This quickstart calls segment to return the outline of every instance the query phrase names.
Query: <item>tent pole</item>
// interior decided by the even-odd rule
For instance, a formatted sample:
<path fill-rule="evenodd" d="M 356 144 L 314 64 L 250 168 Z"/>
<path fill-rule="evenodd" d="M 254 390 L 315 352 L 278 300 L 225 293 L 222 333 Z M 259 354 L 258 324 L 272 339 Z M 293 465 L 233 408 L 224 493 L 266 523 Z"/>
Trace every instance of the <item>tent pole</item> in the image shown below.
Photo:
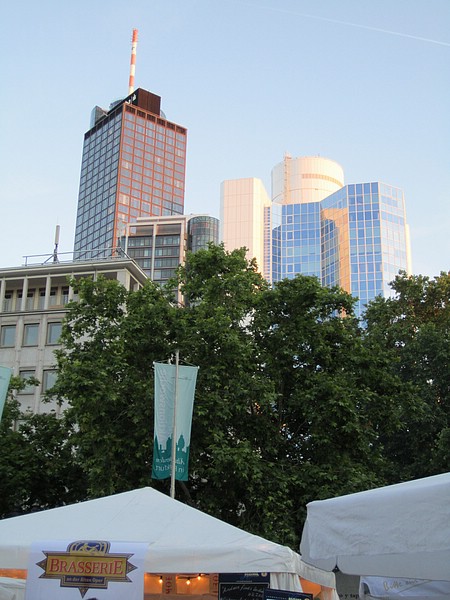
<path fill-rule="evenodd" d="M 172 440 L 171 463 L 171 478 L 170 497 L 175 499 L 175 486 L 176 464 L 176 416 L 178 400 L 178 391 L 179 369 L 179 350 L 177 349 L 175 353 L 176 361 L 175 384 L 175 389 L 174 408 L 173 417 Z"/>

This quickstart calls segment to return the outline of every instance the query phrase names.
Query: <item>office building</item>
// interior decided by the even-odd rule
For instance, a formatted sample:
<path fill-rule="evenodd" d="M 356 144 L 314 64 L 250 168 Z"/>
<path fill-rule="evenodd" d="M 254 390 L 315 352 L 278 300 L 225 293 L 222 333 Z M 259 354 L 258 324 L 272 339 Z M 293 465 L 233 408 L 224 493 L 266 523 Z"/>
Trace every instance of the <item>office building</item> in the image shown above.
<path fill-rule="evenodd" d="M 17 396 L 22 412 L 37 413 L 55 411 L 58 415 L 63 407 L 58 406 L 55 402 L 43 403 L 43 398 L 48 390 L 53 386 L 56 378 L 56 360 L 53 352 L 59 347 L 59 339 L 68 301 L 76 299 L 73 288 L 67 283 L 69 277 L 75 278 L 90 277 L 95 280 L 99 275 L 119 281 L 128 290 L 140 289 L 147 278 L 134 261 L 117 257 L 113 259 L 30 264 L 16 268 L 0 268 L 0 364 L 11 369 L 14 375 L 27 379 L 32 376 L 39 380 L 40 386 L 26 386 Z"/>
<path fill-rule="evenodd" d="M 182 215 L 178 216 L 158 217 L 143 217 L 137 218 L 136 222 L 128 224 L 124 235 L 120 240 L 120 244 L 126 255 L 135 260 L 145 274 L 157 284 L 162 285 L 175 275 L 175 271 L 180 264 L 184 264 L 187 251 L 195 252 L 200 249 L 207 248 L 209 242 L 218 243 L 219 237 L 219 224 L 216 218 L 205 215 Z"/>
<path fill-rule="evenodd" d="M 261 180 L 254 178 L 224 181 L 221 187 L 220 222 L 220 238 L 224 243 L 225 249 L 230 250 L 246 247 L 247 251 L 246 255 L 248 259 L 255 258 L 260 271 L 266 278 L 270 280 L 270 199 Z"/>
<path fill-rule="evenodd" d="M 270 210 L 266 208 L 264 225 L 259 232 L 270 230 L 270 239 L 266 234 L 264 244 L 264 260 L 259 269 L 271 283 L 300 274 L 316 276 L 325 286 L 339 286 L 358 298 L 356 311 L 359 316 L 368 302 L 378 295 L 389 296 L 390 290 L 389 283 L 400 270 L 411 271 L 409 237 L 403 192 L 398 188 L 379 182 L 374 182 L 345 185 L 342 167 L 333 161 L 320 157 L 291 158 L 288 154 L 272 171 L 272 195 Z M 224 212 L 222 230 L 226 249 L 248 245 L 242 237 L 235 246 L 232 229 L 234 216 Z M 229 206 L 229 190 L 239 190 L 243 180 L 222 183 L 222 206 Z M 241 205 L 238 193 L 232 198 L 235 206 Z M 252 198 L 253 208 L 259 211 L 257 198 Z M 249 199 L 243 194 L 242 205 Z M 247 236 L 250 243 L 253 237 Z"/>
<path fill-rule="evenodd" d="M 161 110 L 161 97 L 139 88 L 124 99 L 113 103 L 108 111 L 97 107 L 93 110 L 90 129 L 86 132 L 84 139 L 74 245 L 75 259 L 82 259 L 95 249 L 114 248 L 118 245 L 118 239 L 123 236 L 126 225 L 140 217 L 180 215 L 184 213 L 184 199 L 187 132 L 185 128 L 167 120 Z"/>

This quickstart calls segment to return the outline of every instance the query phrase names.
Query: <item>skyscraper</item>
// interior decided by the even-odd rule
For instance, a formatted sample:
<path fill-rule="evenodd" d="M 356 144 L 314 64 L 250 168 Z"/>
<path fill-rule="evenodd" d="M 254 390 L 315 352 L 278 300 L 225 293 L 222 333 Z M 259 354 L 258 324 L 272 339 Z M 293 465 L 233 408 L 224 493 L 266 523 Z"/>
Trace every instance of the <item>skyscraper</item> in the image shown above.
<path fill-rule="evenodd" d="M 271 278 L 268 269 L 270 264 L 269 256 L 265 256 L 265 251 L 270 252 L 270 247 L 268 243 L 270 239 L 270 229 L 266 230 L 263 223 L 269 223 L 267 211 L 270 211 L 270 199 L 261 180 L 256 177 L 222 182 L 220 216 L 220 239 L 225 241 L 225 248 L 230 249 L 244 247 L 248 248 L 247 259 L 255 258 L 259 268 L 266 278 Z"/>
<path fill-rule="evenodd" d="M 134 221 L 139 217 L 177 215 L 184 214 L 184 199 L 187 132 L 185 128 L 167 120 L 161 110 L 161 97 L 139 88 L 124 99 L 113 103 L 107 111 L 96 106 L 92 113 L 91 126 L 84 137 L 74 248 L 76 259 L 84 258 L 93 251 L 118 246 L 118 240 L 123 234 L 126 224 Z"/>
<path fill-rule="evenodd" d="M 397 188 L 378 182 L 345 185 L 342 167 L 333 161 L 319 157 L 292 158 L 287 155 L 272 171 L 272 201 L 263 228 L 270 231 L 270 237 L 265 236 L 264 262 L 259 269 L 269 281 L 274 282 L 300 274 L 317 276 L 323 285 L 341 287 L 359 299 L 355 311 L 360 315 L 368 301 L 379 295 L 388 296 L 390 292 L 389 283 L 400 270 L 411 271 L 409 240 L 403 192 Z M 224 212 L 222 230 L 225 247 L 230 250 L 236 247 L 231 226 L 234 217 Z M 238 182 L 225 182 L 222 186 L 221 205 L 230 204 L 227 195 L 229 189 L 239 189 Z M 234 197 L 234 206 L 240 206 L 240 197 Z M 238 246 L 250 246 L 241 238 Z M 247 202 L 245 195 L 241 202 Z"/>

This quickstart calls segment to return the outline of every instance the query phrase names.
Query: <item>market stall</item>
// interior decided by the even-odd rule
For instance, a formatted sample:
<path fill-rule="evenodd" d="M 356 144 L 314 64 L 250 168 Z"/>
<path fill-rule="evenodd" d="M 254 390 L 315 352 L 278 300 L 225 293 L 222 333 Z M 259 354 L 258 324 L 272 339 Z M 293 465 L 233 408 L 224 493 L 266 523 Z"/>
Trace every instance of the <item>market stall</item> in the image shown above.
<path fill-rule="evenodd" d="M 450 472 L 413 481 L 320 501 L 311 502 L 307 506 L 307 519 L 303 530 L 300 548 L 303 561 L 327 571 L 339 570 L 343 573 L 356 575 L 450 581 Z"/>
<path fill-rule="evenodd" d="M 151 488 L 143 488 L 127 492 L 63 507 L 7 519 L 0 521 L 0 575 L 6 576 L 12 572 L 15 576 L 26 575 L 33 543 L 40 540 L 105 540 L 145 544 L 144 569 L 147 576 L 145 595 L 163 593 L 161 586 L 170 581 L 170 588 L 167 595 L 188 592 L 192 597 L 196 583 L 208 579 L 207 588 L 203 587 L 200 595 L 217 596 L 214 576 L 221 573 L 241 573 L 260 572 L 270 574 L 270 587 L 275 589 L 299 591 L 301 578 L 318 585 L 323 592 L 321 598 L 331 598 L 334 586 L 334 575 L 304 564 L 299 555 L 287 547 L 269 541 L 236 528 L 173 499 Z"/>

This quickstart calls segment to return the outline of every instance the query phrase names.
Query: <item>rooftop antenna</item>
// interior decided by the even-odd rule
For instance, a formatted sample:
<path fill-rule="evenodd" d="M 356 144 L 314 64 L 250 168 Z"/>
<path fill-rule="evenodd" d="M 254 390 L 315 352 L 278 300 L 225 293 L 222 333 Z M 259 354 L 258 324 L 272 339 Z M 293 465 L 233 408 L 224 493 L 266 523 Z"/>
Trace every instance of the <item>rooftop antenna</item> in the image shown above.
<path fill-rule="evenodd" d="M 55 236 L 55 244 L 53 254 L 53 263 L 57 263 L 59 262 L 58 255 L 58 249 L 60 233 L 60 225 L 56 225 Z"/>
<path fill-rule="evenodd" d="M 136 52 L 138 37 L 138 30 L 133 28 L 132 39 L 132 45 L 130 65 L 129 86 L 128 95 L 132 94 L 134 91 L 135 74 Z"/>

